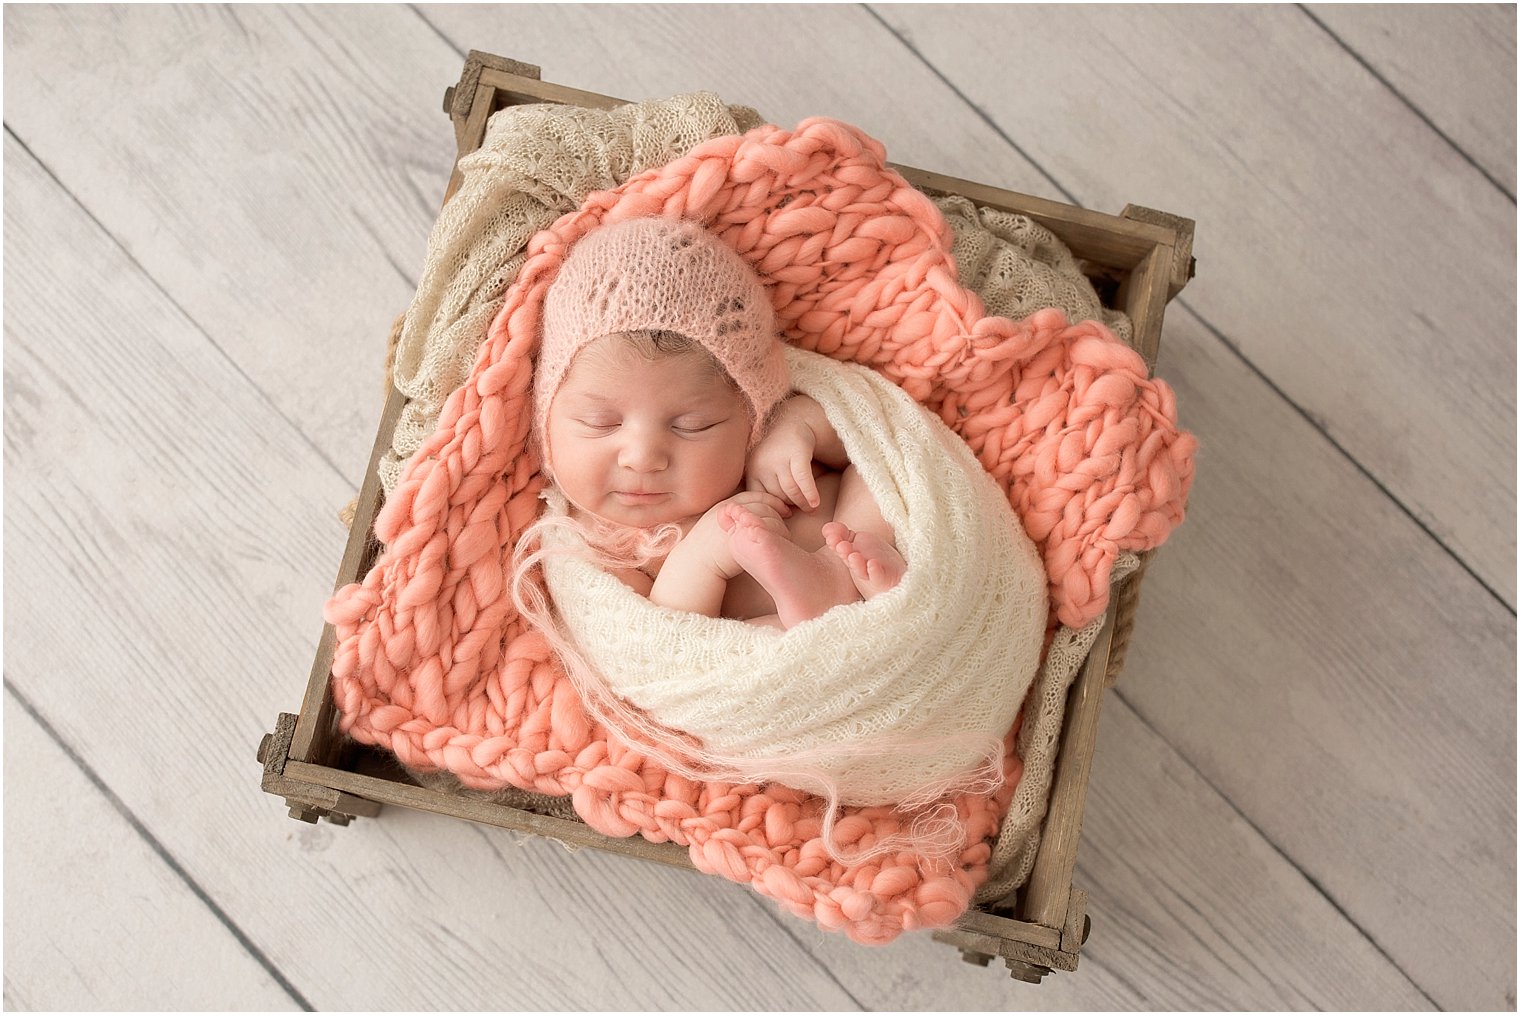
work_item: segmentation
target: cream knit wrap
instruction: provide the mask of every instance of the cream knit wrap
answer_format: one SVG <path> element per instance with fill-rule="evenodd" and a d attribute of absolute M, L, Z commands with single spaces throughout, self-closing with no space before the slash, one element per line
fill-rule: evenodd
<path fill-rule="evenodd" d="M 544 577 L 565 635 L 606 688 L 665 726 L 690 734 L 733 769 L 714 775 L 722 781 L 778 782 L 850 805 L 895 804 L 955 787 L 1000 770 L 1000 746 L 1039 667 L 1047 610 L 1046 578 L 1041 559 L 1006 499 L 963 441 L 897 386 L 867 368 L 787 346 L 793 387 L 820 403 L 887 521 L 909 566 L 898 586 L 867 601 L 842 605 L 786 631 L 659 607 L 583 558 L 553 553 L 544 559 Z"/>

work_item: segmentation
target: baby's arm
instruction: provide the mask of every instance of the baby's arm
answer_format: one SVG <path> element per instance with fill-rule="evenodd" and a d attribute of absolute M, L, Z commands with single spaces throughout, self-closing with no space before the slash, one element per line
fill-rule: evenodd
<path fill-rule="evenodd" d="M 842 469 L 850 463 L 843 445 L 819 404 L 806 395 L 794 394 L 781 405 L 766 435 L 752 453 L 746 467 L 746 485 L 749 490 L 766 492 L 804 510 L 813 510 L 819 506 L 820 500 L 812 469 L 815 460 L 832 469 Z"/>
<path fill-rule="evenodd" d="M 728 529 L 733 527 L 726 514 L 730 506 L 742 507 L 763 518 L 781 519 L 790 510 L 778 500 L 762 492 L 745 492 L 726 499 L 707 511 L 671 551 L 654 580 L 647 598 L 656 605 L 713 617 L 719 617 L 728 582 L 742 571 L 729 548 Z"/>

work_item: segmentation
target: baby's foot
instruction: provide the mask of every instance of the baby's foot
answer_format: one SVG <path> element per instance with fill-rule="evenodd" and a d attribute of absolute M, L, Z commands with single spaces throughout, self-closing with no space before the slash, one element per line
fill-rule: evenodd
<path fill-rule="evenodd" d="M 785 629 L 820 615 L 835 605 L 857 601 L 859 597 L 848 572 L 826 546 L 813 554 L 793 543 L 783 525 L 739 507 L 728 513 L 730 550 L 736 562 L 755 579 L 775 603 L 781 624 Z"/>
<path fill-rule="evenodd" d="M 906 561 L 891 544 L 870 532 L 853 532 L 841 522 L 828 522 L 821 529 L 827 546 L 844 561 L 855 586 L 864 600 L 896 587 L 906 570 Z"/>

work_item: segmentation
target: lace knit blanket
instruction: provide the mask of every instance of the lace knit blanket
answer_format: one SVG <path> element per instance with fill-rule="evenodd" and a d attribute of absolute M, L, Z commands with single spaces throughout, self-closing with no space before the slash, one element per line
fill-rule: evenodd
<path fill-rule="evenodd" d="M 572 798 L 577 813 L 598 831 L 685 844 L 697 868 L 751 884 L 789 909 L 865 942 L 883 943 L 907 929 L 951 924 L 987 878 L 993 838 L 1017 783 L 1018 757 L 1008 753 L 1005 787 L 992 796 L 967 794 L 956 801 L 964 848 L 949 862 L 906 854 L 851 867 L 830 859 L 820 840 L 820 800 L 780 787 L 689 782 L 664 770 L 593 724 L 539 635 L 524 628 L 505 595 L 506 564 L 517 536 L 537 514 L 542 483 L 527 437 L 533 352 L 542 297 L 570 243 L 604 221 L 653 213 L 697 218 L 736 248 L 768 283 L 786 339 L 801 347 L 870 365 L 940 417 L 968 445 L 1022 519 L 1045 564 L 1053 610 L 1072 631 L 1083 632 L 1102 614 L 1119 555 L 1156 546 L 1180 520 L 1192 474 L 1193 438 L 1177 430 L 1170 389 L 1147 378 L 1144 362 L 1098 322 L 1069 323 L 1061 311 L 1043 309 L 1018 322 L 986 315 L 979 298 L 956 283 L 949 229 L 939 210 L 887 167 L 881 145 L 847 124 L 810 118 L 791 131 L 768 125 L 700 144 L 686 156 L 596 195 L 535 237 L 466 381 L 444 404 L 436 430 L 410 458 L 375 527 L 387 549 L 364 581 L 339 589 L 324 612 L 338 632 L 332 683 L 344 730 L 357 739 L 390 748 L 408 766 L 447 769 L 473 788 L 509 786 Z M 890 835 L 887 808 L 844 808 L 834 832 L 844 846 Z"/>

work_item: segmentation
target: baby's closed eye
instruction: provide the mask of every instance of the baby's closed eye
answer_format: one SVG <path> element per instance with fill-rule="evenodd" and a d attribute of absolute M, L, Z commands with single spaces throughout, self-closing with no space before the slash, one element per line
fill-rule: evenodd
<path fill-rule="evenodd" d="M 709 416 L 683 416 L 672 422 L 672 429 L 679 433 L 689 435 L 705 432 L 713 429 L 727 420 L 721 419 L 715 419 Z"/>
<path fill-rule="evenodd" d="M 577 417 L 574 421 L 591 432 L 604 433 L 616 429 L 620 422 L 617 418 L 608 416 Z"/>

